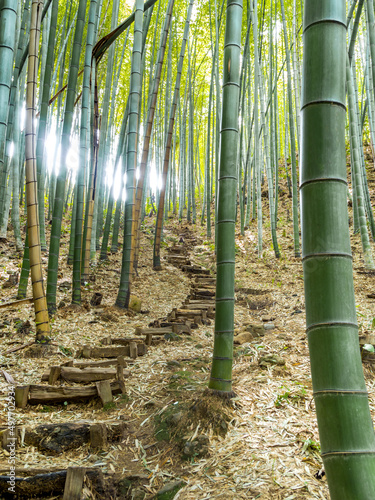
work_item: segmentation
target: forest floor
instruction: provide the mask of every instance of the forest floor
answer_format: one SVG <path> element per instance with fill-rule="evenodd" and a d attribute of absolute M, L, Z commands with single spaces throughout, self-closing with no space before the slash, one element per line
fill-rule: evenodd
<path fill-rule="evenodd" d="M 128 436 L 120 443 L 109 445 L 108 449 L 93 453 L 88 445 L 56 455 L 46 455 L 34 446 L 18 446 L 17 451 L 17 467 L 21 469 L 52 471 L 75 465 L 99 468 L 116 483 L 120 481 L 127 491 L 107 494 L 106 498 L 150 499 L 166 484 L 179 480 L 184 484 L 174 499 L 250 499 L 273 500 L 328 499 L 326 477 L 317 475 L 322 465 L 310 373 L 308 348 L 305 332 L 305 314 L 303 280 L 301 260 L 294 258 L 290 199 L 284 186 L 280 191 L 278 232 L 281 259 L 274 258 L 267 218 L 267 197 L 263 198 L 264 216 L 264 251 L 260 259 L 257 252 L 257 223 L 253 220 L 243 236 L 236 232 L 236 288 L 235 321 L 236 335 L 242 333 L 242 344 L 236 344 L 234 354 L 233 387 L 237 396 L 225 412 L 225 418 L 219 422 L 223 432 L 217 434 L 198 418 L 185 428 L 185 441 L 203 434 L 209 438 L 207 453 L 183 458 L 182 443 L 169 438 L 173 430 L 166 425 L 173 414 L 185 413 L 199 401 L 204 400 L 203 393 L 208 381 L 213 344 L 213 324 L 203 325 L 177 340 L 166 341 L 150 348 L 147 354 L 129 365 L 130 378 L 126 379 L 127 396 L 116 396 L 114 404 L 104 409 L 97 398 L 87 403 L 30 406 L 16 410 L 17 426 L 80 421 L 125 422 Z M 215 272 L 215 259 L 212 240 L 207 240 L 204 227 L 170 219 L 165 223 L 162 271 L 152 270 L 152 234 L 155 220 L 151 217 L 144 220 L 139 274 L 134 280 L 132 293 L 142 300 L 142 313 L 128 313 L 115 307 L 121 266 L 121 253 L 112 254 L 95 268 L 95 280 L 83 287 L 83 307 L 70 307 L 72 267 L 66 264 L 68 241 L 68 225 L 62 241 L 58 294 L 59 309 L 52 321 L 53 350 L 43 358 L 28 358 L 26 348 L 6 355 L 7 350 L 32 341 L 35 334 L 33 306 L 29 304 L 0 309 L 0 366 L 20 384 L 38 384 L 49 366 L 67 361 L 85 344 L 98 344 L 103 337 L 133 335 L 136 326 L 144 327 L 181 305 L 190 292 L 191 280 L 185 273 L 165 260 L 166 246 L 178 241 L 186 226 L 197 239 L 197 244 L 188 249 L 191 261 Z M 374 292 L 374 274 L 365 273 L 359 235 L 352 237 L 355 288 L 360 333 L 371 333 L 375 316 L 375 301 L 367 296 Z M 22 260 L 16 253 L 11 231 L 8 240 L 0 243 L 0 286 L 4 285 L 11 273 L 19 270 Z M 367 362 L 364 369 L 372 414 L 375 419 L 375 395 L 374 366 Z M 8 385 L 3 378 L 0 382 L 0 424 L 6 425 L 6 399 Z M 1 304 L 15 299 L 17 286 L 2 289 Z M 9 469 L 7 452 L 0 450 L 0 476 Z M 91 307 L 89 301 L 94 292 L 104 293 L 101 306 Z M 20 321 L 27 320 L 32 324 L 29 334 L 17 330 Z M 375 176 L 371 165 L 370 188 L 374 188 Z M 248 335 L 255 325 L 260 336 Z"/>

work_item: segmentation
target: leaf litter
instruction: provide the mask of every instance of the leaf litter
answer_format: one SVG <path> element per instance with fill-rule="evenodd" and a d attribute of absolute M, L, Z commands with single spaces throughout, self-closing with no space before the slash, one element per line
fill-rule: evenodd
<path fill-rule="evenodd" d="M 173 415 L 182 408 L 190 408 L 201 401 L 208 381 L 213 344 L 213 325 L 202 325 L 178 341 L 166 341 L 149 348 L 148 354 L 129 363 L 131 377 L 126 380 L 127 396 L 115 396 L 113 407 L 105 411 L 98 402 L 29 406 L 25 410 L 15 409 L 18 428 L 48 423 L 77 422 L 126 422 L 126 437 L 119 443 L 108 444 L 108 449 L 95 453 L 86 445 L 56 456 L 47 456 L 33 446 L 22 445 L 17 448 L 18 471 L 57 470 L 74 465 L 99 468 L 116 479 L 134 477 L 145 498 L 151 498 L 164 484 L 180 478 L 187 484 L 174 496 L 180 500 L 201 499 L 241 499 L 282 500 L 327 499 L 329 495 L 325 476 L 319 480 L 315 477 L 322 465 L 310 374 L 308 347 L 305 332 L 305 314 L 301 262 L 293 257 L 292 237 L 287 234 L 292 223 L 280 222 L 279 242 L 284 256 L 275 260 L 270 243 L 269 228 L 265 228 L 263 257 L 258 259 L 256 248 L 256 222 L 251 222 L 244 236 L 236 234 L 239 250 L 236 256 L 236 284 L 235 327 L 237 335 L 253 325 L 272 325 L 264 334 L 234 347 L 233 386 L 236 396 L 226 414 L 227 427 L 224 434 L 214 432 L 202 415 L 186 424 L 184 438 L 192 440 L 203 432 L 209 437 L 209 452 L 207 456 L 183 459 L 178 442 L 160 439 L 155 428 L 159 417 L 170 411 Z M 89 282 L 83 289 L 83 307 L 69 308 L 71 289 L 59 286 L 57 303 L 63 303 L 52 322 L 52 336 L 56 349 L 47 357 L 32 359 L 26 357 L 24 350 L 9 352 L 10 348 L 32 341 L 35 330 L 32 304 L 25 304 L 0 310 L 1 366 L 3 376 L 20 384 L 37 384 L 49 367 L 68 360 L 85 344 L 100 345 L 100 339 L 107 336 L 134 336 L 135 327 L 146 327 L 153 320 L 164 317 L 175 307 L 179 307 L 190 293 L 190 279 L 181 270 L 167 263 L 165 249 L 162 271 L 152 271 L 152 219 L 147 219 L 142 237 L 140 264 L 131 292 L 141 299 L 143 314 L 131 314 L 114 307 L 119 281 L 121 254 L 112 254 L 107 261 L 99 262 L 95 271 L 95 282 Z M 363 274 L 359 235 L 352 237 L 356 297 L 361 332 L 371 333 L 375 314 L 374 302 L 367 297 L 372 288 L 371 277 Z M 192 263 L 214 269 L 213 242 L 206 240 L 202 226 L 190 227 L 199 244 L 189 250 Z M 22 260 L 7 247 L 13 236 L 6 242 L 0 242 L 0 265 L 10 271 L 16 270 Z M 367 363 L 364 367 L 371 411 L 375 417 L 374 365 Z M 0 378 L 0 424 L 4 430 L 6 423 L 7 380 Z M 67 236 L 63 236 L 60 282 L 71 282 L 71 266 L 66 265 Z M 170 244 L 177 240 L 182 227 L 170 220 L 165 224 L 165 240 Z M 16 332 L 16 321 L 31 321 L 31 332 L 23 338 Z M 4 288 L 2 295 L 2 303 L 15 300 L 16 288 Z M 103 293 L 101 306 L 91 307 L 89 301 L 94 292 Z M 0 469 L 5 473 L 8 468 L 6 449 L 0 452 Z M 282 218 L 290 201 L 281 196 L 280 213 Z M 0 286 L 8 277 L 1 275 Z M 256 302 L 257 297 L 266 300 Z"/>

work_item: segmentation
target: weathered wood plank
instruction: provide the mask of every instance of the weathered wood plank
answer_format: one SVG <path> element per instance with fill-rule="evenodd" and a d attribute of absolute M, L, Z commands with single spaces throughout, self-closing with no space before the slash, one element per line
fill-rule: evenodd
<path fill-rule="evenodd" d="M 132 359 L 136 359 L 138 355 L 138 353 L 137 344 L 134 342 L 130 342 L 129 347 L 129 354 Z"/>
<path fill-rule="evenodd" d="M 186 309 L 182 308 L 180 309 L 176 309 L 175 311 L 177 316 L 189 317 L 193 317 L 200 316 L 204 319 L 206 318 L 206 310 L 201 308 L 202 309 L 196 308 L 198 309 Z"/>
<path fill-rule="evenodd" d="M 83 485 L 86 469 L 83 467 L 70 467 L 67 469 L 67 473 L 64 490 L 63 500 L 80 500 L 83 487 Z"/>
<path fill-rule="evenodd" d="M 75 361 L 73 366 L 76 367 L 80 368 L 93 367 L 105 367 L 114 366 L 118 364 L 122 364 L 125 368 L 127 366 L 127 362 L 125 360 L 123 356 L 119 356 L 115 359 L 113 359 L 94 361 L 85 361 L 83 362 L 79 361 Z"/>
<path fill-rule="evenodd" d="M 200 283 L 193 283 L 191 284 L 191 288 L 194 290 L 206 290 L 215 291 L 216 289 L 215 284 L 211 283 L 207 283 L 203 282 L 204 283 L 198 282 Z"/>
<path fill-rule="evenodd" d="M 74 367 L 61 367 L 61 378 L 67 381 L 72 382 L 81 383 L 79 382 L 85 383 L 115 378 L 116 374 L 116 368 L 110 368 L 100 367 L 94 368 L 88 367 L 83 369 Z"/>
<path fill-rule="evenodd" d="M 110 382 L 107 380 L 103 380 L 95 383 L 97 390 L 97 392 L 102 402 L 103 406 L 109 403 L 113 403 L 113 396 Z"/>
<path fill-rule="evenodd" d="M 139 337 L 106 337 L 100 340 L 100 342 L 104 345 L 122 345 L 124 346 L 129 345 L 130 342 L 144 343 L 144 339 Z"/>
<path fill-rule="evenodd" d="M 113 422 L 97 422 L 93 423 L 89 421 L 48 424 L 43 424 L 32 427 L 26 426 L 17 426 L 15 437 L 17 438 L 16 445 L 21 443 L 33 446 L 46 454 L 59 454 L 72 449 L 76 449 L 85 444 L 90 442 L 90 435 L 92 427 L 99 424 L 105 427 L 108 442 L 117 442 L 122 440 L 126 434 L 126 423 L 117 421 Z"/>
<path fill-rule="evenodd" d="M 103 450 L 107 448 L 108 443 L 107 428 L 105 424 L 101 423 L 96 423 L 90 426 L 90 444 L 91 448 Z"/>
<path fill-rule="evenodd" d="M 67 401 L 75 401 L 85 399 L 87 399 L 98 396 L 97 388 L 95 385 L 91 386 L 75 387 L 66 387 L 62 386 L 60 387 L 45 385 L 30 385 L 28 404 L 43 404 L 48 403 L 52 404 Z M 116 381 L 111 383 L 111 389 L 113 394 L 121 393 L 121 389 L 119 383 Z"/>
<path fill-rule="evenodd" d="M 151 333 L 154 335 L 163 335 L 166 333 L 171 333 L 171 329 L 168 325 L 168 327 L 150 328 L 136 327 L 135 330 L 135 334 L 138 335 L 145 335 L 149 333 Z"/>
<path fill-rule="evenodd" d="M 48 384 L 51 385 L 55 385 L 55 384 L 60 377 L 61 373 L 61 366 L 51 366 L 48 378 Z"/>
<path fill-rule="evenodd" d="M 83 352 L 83 357 L 92 358 L 116 358 L 119 356 L 129 356 L 130 351 L 129 346 L 109 346 L 107 347 L 91 347 L 87 353 Z"/>
<path fill-rule="evenodd" d="M 12 495 L 15 498 L 28 500 L 32 498 L 41 498 L 54 496 L 63 494 L 67 475 L 67 470 L 59 470 L 52 472 L 33 475 L 38 469 L 24 469 L 21 471 L 17 467 L 17 474 L 27 475 L 27 477 L 18 477 L 14 478 L 8 475 L 0 476 L 0 495 L 5 498 L 10 498 L 9 491 L 9 485 L 8 481 L 13 480 L 15 481 L 16 496 Z M 105 493 L 104 486 L 103 474 L 101 470 L 97 468 L 86 469 L 86 475 L 89 479 L 95 490 L 96 494 L 99 498 L 104 498 Z"/>
<path fill-rule="evenodd" d="M 188 272 L 192 274 L 209 275 L 210 273 L 210 271 L 200 267 L 196 266 L 183 265 L 182 268 L 183 271 Z"/>
<path fill-rule="evenodd" d="M 27 404 L 30 387 L 30 385 L 27 385 L 23 386 L 17 386 L 15 389 L 15 403 L 16 407 L 21 408 L 25 408 Z"/>
<path fill-rule="evenodd" d="M 191 310 L 191 309 L 195 310 L 199 310 L 214 311 L 215 309 L 215 303 L 210 304 L 206 303 L 196 302 L 198 303 L 192 303 L 188 302 L 180 307 L 180 309 L 187 310 Z"/>

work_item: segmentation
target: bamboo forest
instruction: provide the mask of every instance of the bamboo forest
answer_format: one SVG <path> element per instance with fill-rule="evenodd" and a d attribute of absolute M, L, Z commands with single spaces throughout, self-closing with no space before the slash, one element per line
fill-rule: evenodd
<path fill-rule="evenodd" d="M 0 499 L 127 500 L 304 500 L 375 500 L 375 243 L 375 0 L 29 0 L 0 0 L 0 383 Z"/>

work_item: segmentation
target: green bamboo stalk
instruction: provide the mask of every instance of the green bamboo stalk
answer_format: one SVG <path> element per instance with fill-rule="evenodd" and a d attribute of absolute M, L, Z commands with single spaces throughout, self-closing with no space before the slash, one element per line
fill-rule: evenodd
<path fill-rule="evenodd" d="M 224 48 L 224 61 L 223 94 L 220 160 L 220 169 L 218 183 L 217 245 L 217 273 L 215 329 L 213 358 L 208 388 L 225 397 L 232 397 L 232 366 L 234 319 L 234 286 L 235 264 L 235 221 L 237 177 L 236 179 L 237 163 L 239 93 L 242 9 L 242 0 L 228 0 Z"/>
<path fill-rule="evenodd" d="M 250 4 L 250 11 L 252 19 L 253 29 L 254 59 L 254 163 L 253 170 L 255 178 L 255 182 L 253 182 L 254 190 L 255 188 L 256 197 L 254 195 L 254 204 L 256 199 L 256 205 L 258 237 L 258 254 L 260 258 L 262 256 L 263 246 L 262 235 L 263 235 L 261 185 L 261 167 L 262 163 L 259 157 L 260 155 L 260 148 L 259 119 L 258 121 L 259 107 L 258 103 L 259 101 L 259 61 L 258 38 L 258 19 L 257 12 L 258 8 L 257 4 L 257 0 L 254 0 L 254 10 L 252 10 L 252 4 Z"/>
<path fill-rule="evenodd" d="M 45 159 L 44 154 L 47 123 L 49 99 L 51 94 L 51 80 L 53 68 L 55 43 L 58 11 L 58 0 L 53 0 L 52 7 L 48 44 L 48 50 L 46 56 L 46 61 L 45 70 L 43 73 L 43 81 L 41 101 L 39 123 L 36 148 L 37 162 L 38 188 L 39 223 L 40 228 L 41 248 L 42 252 L 47 251 L 45 229 L 45 198 L 44 194 L 45 172 Z"/>
<path fill-rule="evenodd" d="M 160 268 L 160 252 L 162 229 L 162 219 L 164 208 L 165 192 L 165 188 L 167 181 L 167 175 L 169 168 L 171 145 L 172 147 L 172 138 L 174 127 L 175 115 L 180 93 L 180 87 L 185 51 L 189 32 L 191 15 L 193 8 L 194 0 L 190 0 L 189 2 L 180 52 L 178 62 L 177 72 L 171 110 L 170 112 L 169 123 L 167 134 L 167 138 L 164 153 L 162 177 L 162 187 L 159 198 L 154 243 L 153 264 L 154 268 Z"/>
<path fill-rule="evenodd" d="M 12 78 L 13 62 L 15 38 L 15 33 L 17 14 L 17 0 L 3 0 L 0 6 L 0 65 L 1 69 L 0 74 L 0 179 L 1 183 L 0 198 L 0 223 L 4 212 L 3 206 L 5 202 L 5 190 L 7 175 L 6 171 L 7 167 L 5 160 L 5 152 L 7 128 L 11 82 Z"/>
<path fill-rule="evenodd" d="M 346 78 L 348 98 L 349 119 L 351 139 L 351 143 L 353 150 L 353 164 L 352 162 L 353 175 L 355 178 L 355 194 L 357 205 L 362 246 L 364 255 L 365 266 L 369 269 L 375 269 L 375 266 L 373 261 L 371 247 L 369 239 L 364 202 L 363 186 L 361 176 L 360 156 L 359 149 L 360 148 L 359 141 L 358 122 L 356 112 L 356 106 L 353 75 L 354 69 L 350 66 L 349 55 L 347 56 L 346 71 Z"/>
<path fill-rule="evenodd" d="M 66 152 L 69 148 L 70 138 L 73 122 L 73 112 L 78 75 L 80 54 L 81 54 L 82 40 L 87 0 L 80 0 L 78 7 L 77 22 L 76 22 L 72 54 L 69 69 L 67 92 L 63 123 L 61 142 L 61 152 L 59 173 L 57 178 L 53 211 L 48 264 L 47 291 L 47 300 L 49 312 L 53 314 L 56 310 L 56 303 L 57 281 L 60 248 L 61 228 L 63 215 L 65 188 L 67 172 L 66 157 Z"/>
<path fill-rule="evenodd" d="M 98 195 L 96 199 L 97 207 L 97 220 L 95 236 L 95 246 L 96 250 L 100 249 L 99 242 L 102 235 L 103 223 L 104 195 L 105 182 L 105 168 L 109 154 L 109 145 L 111 134 L 111 122 L 113 123 L 113 116 L 109 116 L 110 108 L 110 103 L 115 100 L 116 92 L 115 83 L 112 84 L 115 52 L 115 44 L 112 44 L 109 48 L 106 69 L 106 76 L 104 94 L 102 103 L 101 116 L 100 137 L 98 157 L 98 178 L 97 189 Z M 119 0 L 114 0 L 112 3 L 111 28 L 111 32 L 118 23 Z"/>
<path fill-rule="evenodd" d="M 283 23 L 284 39 L 284 43 L 286 55 L 287 73 L 288 76 L 287 81 L 288 95 L 289 117 L 290 146 L 291 150 L 292 170 L 292 196 L 293 218 L 294 249 L 295 257 L 300 257 L 299 228 L 298 201 L 298 186 L 297 175 L 296 154 L 295 133 L 295 129 L 293 111 L 293 107 L 292 88 L 291 84 L 292 78 L 291 70 L 290 53 L 288 41 L 286 22 L 284 4 L 284 0 L 280 0 Z"/>
<path fill-rule="evenodd" d="M 12 201 L 12 222 L 16 244 L 17 251 L 23 251 L 23 246 L 20 229 L 20 218 L 19 214 L 20 196 L 20 191 L 19 187 L 20 183 L 20 164 L 19 160 L 20 136 L 20 117 L 19 96 L 19 92 L 16 93 L 15 110 L 15 125 L 13 137 L 14 151 L 12 160 L 13 164 L 11 169 L 12 173 L 13 188 Z"/>
<path fill-rule="evenodd" d="M 301 189 L 302 203 L 302 236 L 306 310 L 306 322 L 309 344 L 313 387 L 319 430 L 322 456 L 332 500 L 373 499 L 375 489 L 375 438 L 358 346 L 358 335 L 352 271 L 352 262 L 348 224 L 345 143 L 345 97 L 346 25 L 345 0 L 306 0 L 304 24 L 304 58 L 302 116 L 303 124 Z"/>
<path fill-rule="evenodd" d="M 139 125 L 140 96 L 142 80 L 141 70 L 143 21 L 144 6 L 142 0 L 136 0 L 136 7 L 134 25 L 134 36 L 132 58 L 130 85 L 128 145 L 127 150 L 127 170 L 125 212 L 124 239 L 120 285 L 116 301 L 116 306 L 124 308 L 128 308 L 130 297 L 130 288 L 133 270 L 132 251 L 132 243 L 134 240 L 134 224 L 133 219 L 134 215 L 135 193 L 136 182 L 135 174 L 137 158 L 138 133 Z"/>
<path fill-rule="evenodd" d="M 90 108 L 90 87 L 92 51 L 96 32 L 96 21 L 98 6 L 97 0 L 91 0 L 90 4 L 86 43 L 84 69 L 82 88 L 81 120 L 80 137 L 79 167 L 77 177 L 76 211 L 75 216 L 76 220 L 74 245 L 73 266 L 72 304 L 81 304 L 81 281 L 82 259 L 83 221 L 85 180 L 85 176 L 88 166 L 88 153 L 89 145 L 88 128 Z"/>
<path fill-rule="evenodd" d="M 133 230 L 134 236 L 134 240 L 132 247 L 134 253 L 133 257 L 134 269 L 137 270 L 140 241 L 141 208 L 143 196 L 144 181 L 146 176 L 149 154 L 150 142 L 153 126 L 157 98 L 158 94 L 166 46 L 172 15 L 174 4 L 174 0 L 169 0 L 167 7 L 160 43 L 151 91 L 149 98 L 149 103 L 144 131 L 143 146 L 139 169 L 139 179 L 137 184 L 136 197 L 134 212 L 134 226 Z"/>

